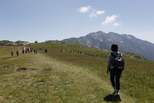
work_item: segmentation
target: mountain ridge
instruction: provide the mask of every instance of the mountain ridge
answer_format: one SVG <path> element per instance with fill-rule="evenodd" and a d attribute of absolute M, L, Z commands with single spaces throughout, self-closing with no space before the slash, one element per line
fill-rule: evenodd
<path fill-rule="evenodd" d="M 154 48 L 154 44 L 144 40 L 142 40 L 132 35 L 128 34 L 119 34 L 114 32 L 110 32 L 106 33 L 102 31 L 96 31 L 98 32 L 93 32 L 88 34 L 85 36 L 77 37 L 79 38 L 74 37 L 62 40 L 63 42 L 68 43 L 78 43 L 86 45 L 89 47 L 101 48 L 103 49 L 110 50 L 110 46 L 114 43 L 119 45 L 119 51 L 122 52 L 131 52 L 139 55 L 149 60 L 154 61 L 154 54 L 153 56 Z"/>

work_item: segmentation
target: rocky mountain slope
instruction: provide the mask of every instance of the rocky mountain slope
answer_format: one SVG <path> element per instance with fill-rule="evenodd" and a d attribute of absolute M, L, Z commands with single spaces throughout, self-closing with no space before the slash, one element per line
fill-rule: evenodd
<path fill-rule="evenodd" d="M 100 31 L 96 32 L 93 32 L 88 34 L 88 35 L 77 38 L 72 38 L 64 39 L 63 42 L 70 43 L 80 43 L 86 45 L 90 47 L 94 47 L 99 48 L 110 50 L 110 48 L 111 44 L 115 43 L 119 45 L 119 51 L 124 52 L 132 52 L 141 56 L 142 56 L 147 59 L 150 60 L 154 61 L 154 54 L 153 56 L 154 50 L 154 44 L 147 41 L 142 40 L 135 37 L 131 35 L 124 34 L 120 34 L 112 32 L 107 33 Z"/>

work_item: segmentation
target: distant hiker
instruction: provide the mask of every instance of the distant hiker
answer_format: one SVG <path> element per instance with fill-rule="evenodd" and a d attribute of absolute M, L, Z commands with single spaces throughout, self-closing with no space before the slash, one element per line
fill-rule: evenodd
<path fill-rule="evenodd" d="M 15 55 L 14 54 L 12 50 L 11 52 L 11 56 Z"/>
<path fill-rule="evenodd" d="M 118 51 L 118 45 L 116 44 L 112 44 L 111 48 L 112 52 L 109 56 L 109 59 L 107 69 L 107 73 L 110 72 L 110 77 L 111 83 L 114 89 L 113 95 L 118 95 L 118 91 L 120 90 L 120 79 L 122 72 L 124 69 L 124 59 L 120 53 Z"/>
<path fill-rule="evenodd" d="M 36 49 L 34 49 L 34 54 L 37 54 L 38 52 L 38 50 Z"/>
<path fill-rule="evenodd" d="M 32 48 L 28 47 L 28 51 L 30 54 L 31 49 Z"/>
<path fill-rule="evenodd" d="M 34 55 L 36 51 L 34 48 L 33 52 L 34 50 Z"/>
<path fill-rule="evenodd" d="M 28 48 L 27 46 L 25 50 L 26 54 L 28 53 Z"/>
<path fill-rule="evenodd" d="M 27 53 L 26 52 L 26 47 L 24 47 L 23 50 L 23 54 Z"/>
<path fill-rule="evenodd" d="M 24 54 L 24 49 L 22 49 L 22 54 Z"/>
<path fill-rule="evenodd" d="M 18 57 L 19 55 L 19 51 L 17 49 L 16 54 Z"/>
<path fill-rule="evenodd" d="M 30 52 L 32 53 L 33 52 L 33 48 L 31 48 Z"/>
<path fill-rule="evenodd" d="M 45 49 L 45 53 L 49 52 L 47 51 L 49 50 Z"/>

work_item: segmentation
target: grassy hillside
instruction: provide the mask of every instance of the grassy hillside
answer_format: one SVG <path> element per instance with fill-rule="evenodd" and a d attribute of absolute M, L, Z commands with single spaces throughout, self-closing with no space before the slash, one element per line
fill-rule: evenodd
<path fill-rule="evenodd" d="M 109 80 L 109 75 L 106 74 L 106 68 L 109 51 L 102 50 L 94 48 L 89 48 L 85 46 L 78 44 L 41 43 L 38 44 L 33 44 L 32 47 L 38 49 L 39 54 L 22 54 L 18 57 L 15 56 L 13 57 L 10 56 L 10 50 L 20 49 L 23 47 L 0 47 L 0 94 L 0 102 L 7 103 L 9 102 L 14 103 L 104 103 L 108 102 L 102 99 L 113 91 Z M 126 62 L 126 66 L 125 70 L 122 75 L 121 81 L 121 85 L 120 98 L 122 99 L 122 103 L 151 103 L 154 101 L 153 97 L 154 93 L 154 72 L 153 68 L 154 64 L 153 62 L 147 61 L 135 55 L 127 54 L 123 54 L 125 58 Z M 48 48 L 48 53 L 44 53 L 44 49 Z M 17 70 L 22 68 L 26 68 L 25 70 L 21 70 L 17 71 Z"/>

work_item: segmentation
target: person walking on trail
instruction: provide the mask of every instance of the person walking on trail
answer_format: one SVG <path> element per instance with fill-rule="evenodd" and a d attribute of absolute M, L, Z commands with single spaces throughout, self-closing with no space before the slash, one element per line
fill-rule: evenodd
<path fill-rule="evenodd" d="M 16 54 L 16 56 L 19 56 L 19 51 L 17 49 Z"/>
<path fill-rule="evenodd" d="M 45 53 L 49 52 L 48 51 L 48 49 L 45 49 Z"/>
<path fill-rule="evenodd" d="M 118 95 L 118 93 L 120 89 L 120 79 L 122 72 L 124 69 L 124 59 L 122 55 L 118 52 L 118 45 L 116 44 L 112 44 L 111 49 L 112 52 L 111 53 L 109 56 L 108 64 L 107 69 L 107 75 L 109 71 L 110 73 L 110 79 L 113 89 L 114 87 L 113 95 Z"/>
<path fill-rule="evenodd" d="M 14 54 L 12 50 L 11 52 L 11 56 L 15 55 Z"/>

